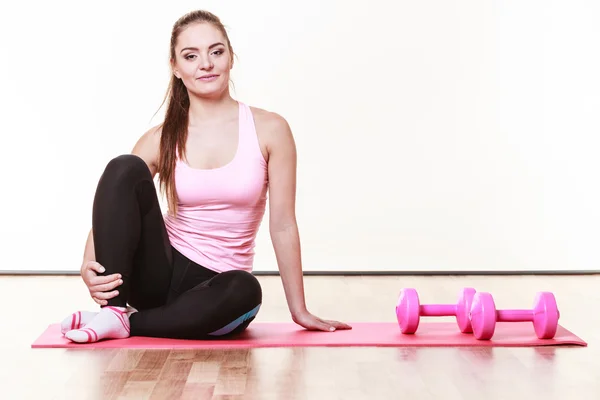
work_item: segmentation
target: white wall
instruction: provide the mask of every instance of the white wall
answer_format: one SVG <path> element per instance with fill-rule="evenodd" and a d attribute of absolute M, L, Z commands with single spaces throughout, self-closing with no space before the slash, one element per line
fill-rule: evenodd
<path fill-rule="evenodd" d="M 295 134 L 299 153 L 297 210 L 306 271 L 398 270 L 471 271 L 522 270 L 600 270 L 600 199 L 599 170 L 600 96 L 599 3 L 592 1 L 449 2 L 376 0 L 364 3 L 329 0 L 295 2 L 257 1 L 101 2 L 32 1 L 0 6 L 2 145 L 2 208 L 0 270 L 78 270 L 91 220 L 91 207 L 97 179 L 110 158 L 130 151 L 137 138 L 163 115 L 152 117 L 162 101 L 168 80 L 167 56 L 170 30 L 177 17 L 197 7 L 216 12 L 228 27 L 238 59 L 234 69 L 235 97 L 249 104 L 275 111 L 287 118 Z M 256 271 L 277 269 L 265 219 L 257 241 Z"/>

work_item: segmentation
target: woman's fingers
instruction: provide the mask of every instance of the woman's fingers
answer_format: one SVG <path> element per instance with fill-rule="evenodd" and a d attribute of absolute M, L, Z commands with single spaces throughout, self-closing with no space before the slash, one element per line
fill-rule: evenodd
<path fill-rule="evenodd" d="M 332 326 L 333 326 L 337 329 L 343 329 L 341 330 L 347 329 L 351 329 L 353 328 L 349 325 L 345 323 L 337 321 L 329 320 L 324 320 L 326 323 Z"/>
<path fill-rule="evenodd" d="M 336 328 L 332 325 L 327 323 L 327 322 L 321 320 L 317 320 L 319 321 L 313 326 L 317 329 L 330 332 L 333 329 L 331 328 Z"/>
<path fill-rule="evenodd" d="M 90 287 L 98 286 L 99 285 L 106 284 L 110 283 L 114 281 L 118 281 L 122 278 L 120 274 L 111 274 L 113 275 L 103 276 L 95 276 L 90 279 Z"/>
<path fill-rule="evenodd" d="M 116 297 L 119 293 L 116 289 L 115 291 L 109 292 L 90 292 L 91 296 L 100 300 L 107 300 Z"/>
<path fill-rule="evenodd" d="M 105 270 L 103 266 L 97 262 L 95 261 L 89 261 L 85 264 L 85 268 L 93 270 L 97 272 L 98 273 L 103 273 Z"/>
<path fill-rule="evenodd" d="M 103 306 L 108 304 L 109 303 L 105 300 L 98 299 L 97 297 L 92 296 L 93 301 L 99 305 Z"/>
<path fill-rule="evenodd" d="M 93 292 L 106 292 L 114 289 L 118 286 L 119 286 L 123 283 L 122 280 L 118 279 L 111 282 L 102 284 L 93 285 L 90 287 L 90 291 Z"/>

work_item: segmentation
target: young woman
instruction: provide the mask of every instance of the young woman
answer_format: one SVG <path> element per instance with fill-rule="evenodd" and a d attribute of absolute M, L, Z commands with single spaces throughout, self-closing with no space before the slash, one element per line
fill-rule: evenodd
<path fill-rule="evenodd" d="M 329 331 L 352 328 L 345 323 L 320 319 L 307 310 L 304 297 L 299 237 L 295 214 L 296 152 L 294 140 L 287 122 L 280 116 L 233 100 L 228 89 L 234 54 L 227 33 L 218 17 L 206 11 L 194 11 L 180 18 L 173 27 L 170 46 L 171 78 L 166 115 L 162 124 L 149 130 L 138 140 L 131 154 L 118 156 L 109 162 L 99 181 L 93 204 L 92 228 L 87 241 L 81 273 L 92 297 L 101 307 L 99 312 L 77 312 L 62 320 L 62 331 L 69 340 L 81 343 L 136 336 L 194 339 L 222 338 L 243 331 L 256 316 L 262 301 L 262 292 L 258 281 L 252 274 L 255 238 L 264 214 L 268 191 L 270 212 L 269 228 L 292 320 L 306 329 Z M 168 203 L 168 214 L 162 214 L 153 180 L 157 173 Z"/>

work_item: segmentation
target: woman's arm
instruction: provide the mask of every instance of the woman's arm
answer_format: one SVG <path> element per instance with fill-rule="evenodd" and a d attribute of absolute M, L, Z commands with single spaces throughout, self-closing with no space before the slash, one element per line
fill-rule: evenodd
<path fill-rule="evenodd" d="M 268 150 L 269 154 L 268 170 L 269 178 L 270 219 L 269 224 L 270 234 L 287 300 L 292 317 L 307 312 L 305 301 L 301 260 L 301 249 L 295 213 L 296 185 L 296 149 L 294 140 L 287 122 L 279 116 L 273 114 L 270 126 L 272 132 L 269 136 Z"/>
<path fill-rule="evenodd" d="M 268 130 L 267 138 L 269 186 L 269 208 L 270 218 L 269 225 L 270 233 L 285 293 L 292 318 L 297 323 L 308 329 L 323 330 L 329 331 L 337 329 L 351 329 L 349 325 L 334 321 L 326 321 L 316 317 L 307 310 L 304 294 L 300 239 L 295 212 L 296 188 L 296 169 L 297 159 L 295 142 L 290 128 L 286 120 L 276 114 L 270 114 L 269 123 L 265 124 Z"/>
<path fill-rule="evenodd" d="M 95 251 L 93 237 L 93 231 L 91 228 L 85 245 L 83 260 L 84 265 L 87 261 L 95 261 Z"/>

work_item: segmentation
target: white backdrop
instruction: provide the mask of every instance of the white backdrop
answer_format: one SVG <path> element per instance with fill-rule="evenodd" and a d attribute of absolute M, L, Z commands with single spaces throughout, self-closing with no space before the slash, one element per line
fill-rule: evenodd
<path fill-rule="evenodd" d="M 282 114 L 294 130 L 299 153 L 297 210 L 305 271 L 485 271 L 600 270 L 600 186 L 597 179 L 600 168 L 600 51 L 600 3 L 593 1 L 403 1 L 373 0 L 366 3 L 337 0 L 283 1 L 107 1 L 100 3 L 33 0 L 0 5 L 2 145 L 1 271 L 78 271 L 86 238 L 91 225 L 91 208 L 96 183 L 107 161 L 118 154 L 129 153 L 142 132 L 160 122 L 163 110 L 154 117 L 168 84 L 168 45 L 171 26 L 180 15 L 199 7 L 218 14 L 227 26 L 238 58 L 233 72 L 235 99 Z M 268 211 L 257 240 L 256 271 L 277 270 L 268 232 Z"/>

